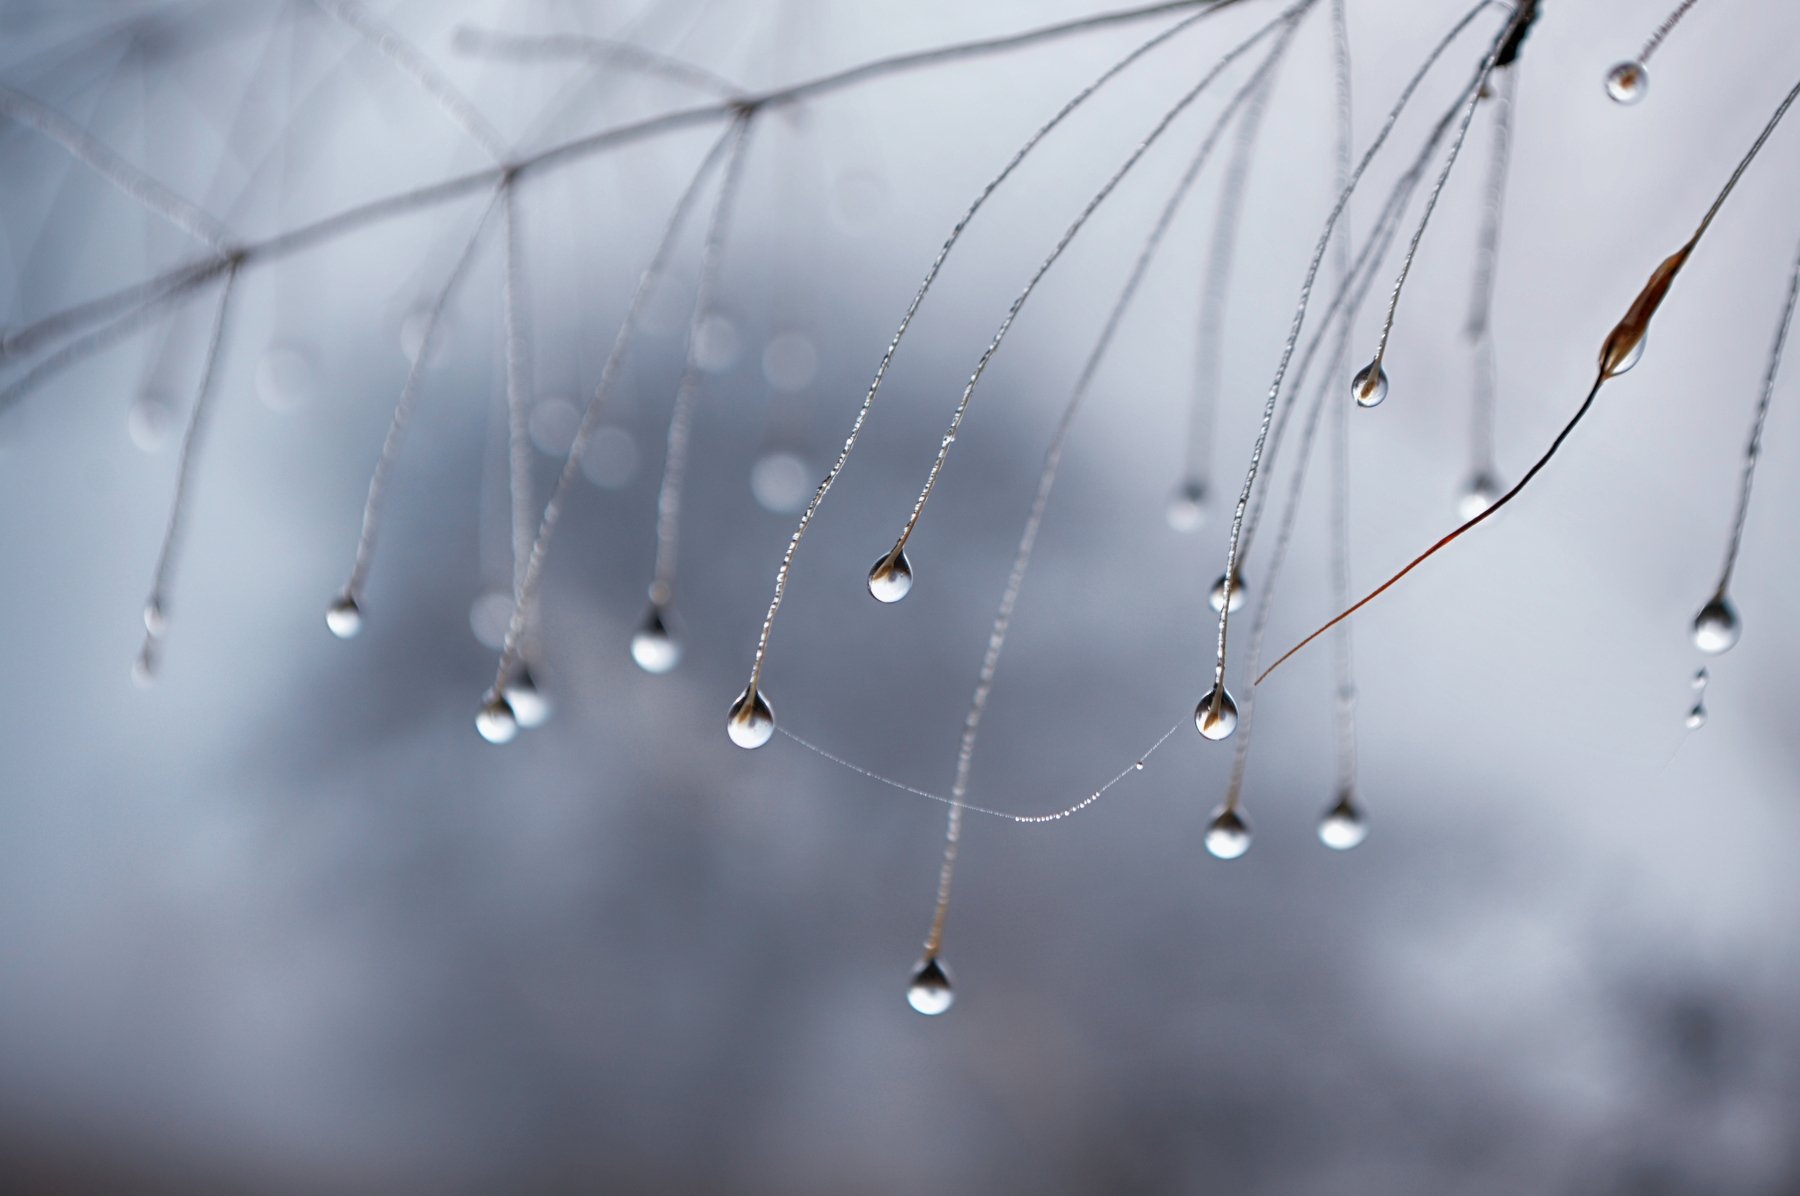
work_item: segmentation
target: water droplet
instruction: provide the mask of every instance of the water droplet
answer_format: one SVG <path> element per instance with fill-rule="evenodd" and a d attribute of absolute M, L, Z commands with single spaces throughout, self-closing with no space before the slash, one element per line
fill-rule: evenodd
<path fill-rule="evenodd" d="M 1204 842 L 1207 851 L 1215 857 L 1222 860 L 1238 859 L 1247 852 L 1251 843 L 1250 827 L 1233 808 L 1221 807 L 1216 813 L 1206 832 Z"/>
<path fill-rule="evenodd" d="M 1647 334 L 1641 332 L 1636 341 L 1608 374 L 1609 378 L 1616 377 L 1630 370 L 1642 359 L 1647 341 Z"/>
<path fill-rule="evenodd" d="M 695 364 L 702 370 L 709 373 L 723 372 L 734 364 L 740 354 L 742 338 L 735 324 L 727 317 L 716 312 L 705 317 L 695 330 L 692 351 Z"/>
<path fill-rule="evenodd" d="M 538 451 L 553 458 L 565 458 L 577 434 L 582 414 L 571 400 L 556 395 L 540 399 L 531 406 L 527 416 L 527 428 L 529 439 Z"/>
<path fill-rule="evenodd" d="M 492 590 L 477 596 L 471 604 L 469 618 L 471 631 L 477 641 L 488 649 L 496 651 L 502 649 L 510 624 L 513 607 L 512 593 L 500 590 Z"/>
<path fill-rule="evenodd" d="M 770 706 L 757 689 L 747 688 L 732 705 L 728 713 L 728 735 L 733 743 L 742 748 L 753 749 L 763 746 L 772 738 L 775 728 L 775 719 Z"/>
<path fill-rule="evenodd" d="M 1368 830 L 1366 818 L 1349 791 L 1340 793 L 1337 802 L 1325 812 L 1318 825 L 1318 836 L 1324 845 L 1335 850 L 1344 851 L 1355 847 L 1365 840 Z"/>
<path fill-rule="evenodd" d="M 278 343 L 267 347 L 257 365 L 255 375 L 255 388 L 260 399 L 268 409 L 279 412 L 290 411 L 305 404 L 314 395 L 316 371 L 311 353 L 298 344 Z"/>
<path fill-rule="evenodd" d="M 553 711 L 552 704 L 539 688 L 528 666 L 522 660 L 514 668 L 503 690 L 503 696 L 520 728 L 533 729 L 540 727 L 548 721 Z"/>
<path fill-rule="evenodd" d="M 653 603 L 649 608 L 644 620 L 631 639 L 630 650 L 634 662 L 646 672 L 653 674 L 666 674 L 676 666 L 681 656 L 681 646 L 669 629 L 664 608 Z"/>
<path fill-rule="evenodd" d="M 1207 491 L 1204 483 L 1196 480 L 1188 480 L 1181 485 L 1167 507 L 1166 516 L 1169 527 L 1180 532 L 1194 532 L 1201 528 L 1205 521 Z"/>
<path fill-rule="evenodd" d="M 363 615 L 353 595 L 344 590 L 333 600 L 326 613 L 325 620 L 330 631 L 340 639 L 351 639 L 359 633 L 363 625 Z"/>
<path fill-rule="evenodd" d="M 1359 406 L 1370 408 L 1377 406 L 1387 397 L 1389 384 L 1385 369 L 1377 362 L 1372 362 L 1353 377 L 1352 394 Z"/>
<path fill-rule="evenodd" d="M 1607 94 L 1616 102 L 1623 105 L 1635 104 L 1644 97 L 1647 87 L 1647 69 L 1637 61 L 1625 61 L 1614 66 L 1608 73 L 1605 80 Z"/>
<path fill-rule="evenodd" d="M 1145 761 L 1141 759 L 1135 762 L 1134 767 L 1135 771 L 1142 771 L 1145 769 L 1146 765 Z"/>
<path fill-rule="evenodd" d="M 954 1002 L 953 986 L 948 972 L 934 955 L 920 962 L 912 976 L 907 993 L 907 1001 L 914 1010 L 926 1016 L 937 1016 L 947 1011 Z"/>
<path fill-rule="evenodd" d="M 133 401 L 127 413 L 127 429 L 134 446 L 146 453 L 157 452 L 167 443 L 176 419 L 174 404 L 168 396 L 156 390 L 146 390 Z"/>
<path fill-rule="evenodd" d="M 143 619 L 146 632 L 152 637 L 160 637 L 165 634 L 168 622 L 166 613 L 159 599 L 153 598 L 146 603 L 143 613 Z"/>
<path fill-rule="evenodd" d="M 582 473 L 591 483 L 604 489 L 620 489 L 628 485 L 635 475 L 639 454 L 631 432 L 616 426 L 598 428 L 588 441 L 581 462 Z"/>
<path fill-rule="evenodd" d="M 804 506 L 810 492 L 811 475 L 805 461 L 795 453 L 778 450 L 766 454 L 753 465 L 750 480 L 753 496 L 764 509 L 776 513 L 796 513 Z"/>
<path fill-rule="evenodd" d="M 1739 638 L 1740 626 L 1736 611 L 1728 599 L 1721 593 L 1707 603 L 1697 614 L 1692 625 L 1694 642 L 1701 651 L 1711 654 L 1723 653 L 1735 645 Z"/>
<path fill-rule="evenodd" d="M 1685 718 L 1685 725 L 1690 730 L 1697 730 L 1705 724 L 1707 717 L 1707 712 L 1702 702 L 1696 701 Z"/>
<path fill-rule="evenodd" d="M 1697 670 L 1691 683 L 1693 689 L 1697 691 L 1703 690 L 1708 683 L 1710 678 L 1708 670 L 1703 666 Z"/>
<path fill-rule="evenodd" d="M 1201 735 L 1210 740 L 1218 741 L 1229 737 L 1237 726 L 1238 712 L 1236 704 L 1227 691 L 1219 687 L 1209 691 L 1196 707 L 1195 714 L 1196 725 Z M 1215 695 L 1219 700 L 1215 709 Z"/>
<path fill-rule="evenodd" d="M 1215 613 L 1223 611 L 1227 603 L 1225 574 L 1221 574 L 1214 582 L 1209 593 L 1209 605 Z M 1234 613 L 1244 604 L 1247 594 L 1246 584 L 1241 573 L 1236 574 L 1230 586 L 1229 603 L 1230 611 Z"/>
<path fill-rule="evenodd" d="M 518 721 L 513 709 L 504 696 L 490 689 L 476 713 L 475 725 L 482 738 L 492 744 L 506 744 L 514 738 L 518 729 Z"/>
<path fill-rule="evenodd" d="M 873 597 L 883 603 L 895 603 L 904 598 L 912 589 L 913 579 L 909 561 L 903 551 L 888 553 L 877 560 L 868 573 L 868 590 Z"/>
<path fill-rule="evenodd" d="M 762 356 L 762 368 L 765 379 L 774 390 L 789 393 L 801 392 L 810 385 L 817 373 L 818 357 L 814 344 L 805 334 L 797 331 L 785 331 L 774 336 L 766 343 Z"/>
<path fill-rule="evenodd" d="M 1458 500 L 1458 515 L 1465 521 L 1475 518 L 1490 508 L 1502 493 L 1501 484 L 1490 474 L 1483 472 L 1474 475 L 1468 480 Z"/>

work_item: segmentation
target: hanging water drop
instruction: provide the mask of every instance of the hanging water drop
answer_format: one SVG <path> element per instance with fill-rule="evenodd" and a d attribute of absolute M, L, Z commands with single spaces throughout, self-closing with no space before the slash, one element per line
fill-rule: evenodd
<path fill-rule="evenodd" d="M 514 738 L 518 729 L 518 721 L 514 711 L 504 695 L 490 689 L 476 713 L 475 725 L 482 738 L 493 744 L 506 744 Z"/>
<path fill-rule="evenodd" d="M 1216 858 L 1223 860 L 1237 859 L 1247 852 L 1251 843 L 1250 829 L 1246 821 L 1232 808 L 1228 806 L 1219 808 L 1206 832 L 1204 842 L 1207 851 Z"/>
<path fill-rule="evenodd" d="M 1352 394 L 1359 407 L 1372 408 L 1380 404 L 1387 396 L 1389 383 L 1385 370 L 1378 361 L 1373 361 L 1354 376 L 1352 386 Z"/>
<path fill-rule="evenodd" d="M 1167 507 L 1166 516 L 1169 527 L 1180 532 L 1194 532 L 1201 528 L 1205 520 L 1205 503 L 1207 492 L 1204 483 L 1197 480 L 1188 480 L 1181 485 Z"/>
<path fill-rule="evenodd" d="M 167 616 L 159 598 L 152 597 L 146 604 L 143 613 L 143 621 L 148 636 L 160 638 L 167 631 Z"/>
<path fill-rule="evenodd" d="M 1474 475 L 1468 480 L 1458 500 L 1458 515 L 1465 521 L 1475 518 L 1491 507 L 1502 492 L 1501 484 L 1490 474 L 1483 472 Z"/>
<path fill-rule="evenodd" d="M 1640 332 L 1636 340 L 1625 354 L 1608 373 L 1609 378 L 1616 377 L 1632 369 L 1642 359 L 1648 334 Z"/>
<path fill-rule="evenodd" d="M 1233 578 L 1229 588 L 1229 599 L 1226 593 L 1226 576 L 1222 573 L 1214 582 L 1209 593 L 1209 605 L 1215 613 L 1224 612 L 1228 600 L 1230 611 L 1234 613 L 1243 605 L 1247 595 L 1247 589 L 1241 573 L 1236 573 Z"/>
<path fill-rule="evenodd" d="M 1195 711 L 1195 722 L 1200 734 L 1209 740 L 1220 741 L 1231 735 L 1237 725 L 1238 717 L 1237 707 L 1230 694 L 1221 687 L 1214 687 L 1198 704 Z"/>
<path fill-rule="evenodd" d="M 1352 849 L 1364 841 L 1368 830 L 1365 816 L 1349 791 L 1345 790 L 1321 818 L 1317 829 L 1320 840 L 1327 847 L 1340 851 Z"/>
<path fill-rule="evenodd" d="M 1617 64 L 1606 75 L 1605 83 L 1607 94 L 1617 103 L 1624 105 L 1634 104 L 1643 98 L 1647 88 L 1647 69 L 1638 61 L 1626 61 Z"/>
<path fill-rule="evenodd" d="M 676 666 L 681 656 L 681 646 L 669 629 L 665 608 L 652 602 L 642 623 L 631 639 L 630 650 L 634 662 L 648 674 L 666 674 Z"/>
<path fill-rule="evenodd" d="M 1720 592 L 1696 614 L 1692 627 L 1695 645 L 1702 651 L 1711 654 L 1723 653 L 1735 645 L 1740 635 L 1739 619 L 1733 606 L 1724 594 Z"/>
<path fill-rule="evenodd" d="M 741 748 L 754 749 L 764 745 L 774 736 L 775 720 L 770 706 L 756 688 L 746 689 L 732 705 L 728 713 L 728 735 L 732 742 Z"/>
<path fill-rule="evenodd" d="M 1694 695 L 1694 702 L 1685 719 L 1685 724 L 1689 730 L 1697 730 L 1706 723 L 1707 713 L 1704 704 L 1704 692 L 1709 680 L 1708 670 L 1703 667 L 1696 671 L 1692 684 Z"/>
<path fill-rule="evenodd" d="M 325 620 L 328 628 L 338 638 L 347 640 L 356 636 L 362 628 L 363 622 L 362 612 L 353 595 L 348 591 L 343 591 L 333 600 L 326 613 Z"/>
<path fill-rule="evenodd" d="M 528 666 L 521 660 L 513 669 L 503 690 L 504 700 L 511 709 L 519 728 L 534 729 L 546 724 L 552 713 L 552 704 L 539 688 Z"/>
<path fill-rule="evenodd" d="M 873 597 L 883 603 L 893 603 L 901 600 L 910 592 L 913 580 L 910 564 L 904 552 L 897 549 L 877 560 L 868 573 L 868 590 Z"/>
<path fill-rule="evenodd" d="M 914 1010 L 926 1016 L 937 1016 L 947 1011 L 954 1002 L 953 986 L 949 974 L 936 957 L 932 956 L 922 961 L 913 974 L 907 992 L 907 1001 Z"/>

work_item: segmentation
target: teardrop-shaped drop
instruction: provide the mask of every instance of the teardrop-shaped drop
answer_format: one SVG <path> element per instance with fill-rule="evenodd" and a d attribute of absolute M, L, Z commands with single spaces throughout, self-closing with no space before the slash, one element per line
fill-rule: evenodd
<path fill-rule="evenodd" d="M 1703 704 L 1697 701 L 1690 710 L 1685 719 L 1685 726 L 1690 730 L 1696 730 L 1704 726 L 1707 718 L 1707 712 Z"/>
<path fill-rule="evenodd" d="M 947 971 L 936 957 L 932 956 L 922 961 L 913 973 L 907 992 L 907 1001 L 914 1010 L 926 1016 L 937 1016 L 947 1011 L 954 1002 L 953 986 Z"/>
<path fill-rule="evenodd" d="M 1458 515 L 1465 521 L 1475 518 L 1491 507 L 1502 492 L 1500 484 L 1490 473 L 1482 472 L 1474 475 L 1467 481 L 1458 499 Z"/>
<path fill-rule="evenodd" d="M 553 711 L 552 704 L 538 686 L 528 666 L 521 660 L 513 669 L 503 690 L 504 699 L 511 709 L 519 728 L 534 729 L 546 724 Z"/>
<path fill-rule="evenodd" d="M 664 608 L 652 602 L 643 622 L 631 638 L 630 651 L 634 662 L 646 672 L 653 674 L 666 674 L 676 666 L 681 656 L 681 646 L 670 630 Z"/>
<path fill-rule="evenodd" d="M 1352 849 L 1364 841 L 1368 830 L 1365 816 L 1349 791 L 1343 791 L 1335 803 L 1322 815 L 1317 829 L 1320 840 L 1327 847 L 1340 851 Z"/>
<path fill-rule="evenodd" d="M 1642 99 L 1647 89 L 1647 72 L 1645 67 L 1636 60 L 1617 63 L 1608 73 L 1605 80 L 1607 94 L 1616 102 L 1623 105 L 1635 104 Z"/>
<path fill-rule="evenodd" d="M 1636 340 L 1612 369 L 1608 373 L 1609 378 L 1616 377 L 1632 369 L 1643 357 L 1648 334 L 1641 331 Z"/>
<path fill-rule="evenodd" d="M 143 614 L 144 625 L 147 634 L 153 637 L 161 637 L 167 631 L 167 618 L 166 613 L 159 599 L 153 598 L 146 603 Z"/>
<path fill-rule="evenodd" d="M 1167 507 L 1166 518 L 1171 529 L 1181 532 L 1195 532 L 1205 523 L 1205 503 L 1207 492 L 1204 483 L 1197 480 L 1188 480 L 1181 485 Z"/>
<path fill-rule="evenodd" d="M 1246 821 L 1232 808 L 1222 806 L 1215 815 L 1206 832 L 1204 842 L 1207 851 L 1216 858 L 1223 860 L 1237 859 L 1247 852 L 1251 843 L 1250 829 Z"/>
<path fill-rule="evenodd" d="M 1224 611 L 1228 600 L 1230 612 L 1234 613 L 1240 609 L 1246 599 L 1247 589 L 1241 571 L 1234 576 L 1230 586 L 1229 600 L 1226 594 L 1226 577 L 1222 573 L 1214 582 L 1209 593 L 1209 605 L 1215 613 Z"/>
<path fill-rule="evenodd" d="M 741 748 L 754 749 L 763 746 L 773 737 L 776 722 L 771 708 L 758 689 L 747 688 L 731 706 L 728 715 L 728 735 L 732 742 Z"/>
<path fill-rule="evenodd" d="M 1237 705 L 1226 690 L 1219 686 L 1208 692 L 1196 707 L 1195 714 L 1196 725 L 1201 735 L 1210 740 L 1219 741 L 1231 735 L 1237 725 L 1238 717 Z M 1215 696 L 1218 702 L 1215 708 Z"/>
<path fill-rule="evenodd" d="M 1706 604 L 1695 617 L 1692 627 L 1695 645 L 1702 651 L 1711 654 L 1723 653 L 1735 645 L 1740 633 L 1739 619 L 1733 606 L 1725 595 L 1719 594 Z"/>
<path fill-rule="evenodd" d="M 326 623 L 330 631 L 340 639 L 349 639 L 355 637 L 362 628 L 363 622 L 362 613 L 353 595 L 347 591 L 343 591 L 333 600 L 326 613 Z"/>
<path fill-rule="evenodd" d="M 883 603 L 893 603 L 901 600 L 910 592 L 913 579 L 909 561 L 903 551 L 888 553 L 878 559 L 871 568 L 868 575 L 868 590 L 873 597 Z"/>
<path fill-rule="evenodd" d="M 1354 376 L 1352 386 L 1352 394 L 1359 407 L 1372 408 L 1378 405 L 1388 396 L 1388 379 L 1384 369 L 1377 361 L 1373 361 Z"/>
<path fill-rule="evenodd" d="M 476 728 L 483 739 L 493 744 L 504 744 L 509 742 L 517 735 L 518 721 L 514 711 L 503 694 L 490 690 L 478 710 L 475 721 Z"/>

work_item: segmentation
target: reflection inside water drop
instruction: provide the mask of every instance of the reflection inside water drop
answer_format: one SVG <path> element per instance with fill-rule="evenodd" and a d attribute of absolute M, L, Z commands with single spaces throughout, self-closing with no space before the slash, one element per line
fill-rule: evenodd
<path fill-rule="evenodd" d="M 1204 841 L 1206 850 L 1215 857 L 1222 860 L 1237 859 L 1246 853 L 1251 843 L 1250 829 L 1246 821 L 1233 808 L 1221 807 L 1216 813 L 1207 830 Z"/>
<path fill-rule="evenodd" d="M 948 1010 L 954 1002 L 953 986 L 948 972 L 934 956 L 920 962 L 912 977 L 907 992 L 908 1003 L 915 1011 L 928 1016 L 937 1016 Z"/>
<path fill-rule="evenodd" d="M 1216 687 L 1201 699 L 1195 710 L 1195 722 L 1200 734 L 1210 740 L 1218 741 L 1229 737 L 1237 725 L 1238 711 L 1235 702 L 1223 687 Z"/>
<path fill-rule="evenodd" d="M 643 621 L 631 639 L 630 650 L 634 662 L 647 673 L 664 674 L 672 670 L 679 661 L 681 653 L 680 645 L 669 628 L 666 609 L 652 602 Z"/>
<path fill-rule="evenodd" d="M 770 705 L 756 688 L 747 688 L 733 703 L 728 713 L 728 736 L 735 745 L 747 749 L 759 748 L 769 742 L 775 731 L 775 720 Z"/>
<path fill-rule="evenodd" d="M 1615 102 L 1625 105 L 1634 104 L 1643 98 L 1647 88 L 1647 70 L 1642 64 L 1635 61 L 1627 61 L 1616 64 L 1606 75 L 1605 84 L 1607 93 Z"/>
<path fill-rule="evenodd" d="M 1734 607 L 1725 595 L 1719 593 L 1697 613 L 1692 625 L 1693 638 L 1696 646 L 1702 651 L 1711 654 L 1723 653 L 1733 647 L 1738 640 L 1740 632 L 1739 620 Z"/>

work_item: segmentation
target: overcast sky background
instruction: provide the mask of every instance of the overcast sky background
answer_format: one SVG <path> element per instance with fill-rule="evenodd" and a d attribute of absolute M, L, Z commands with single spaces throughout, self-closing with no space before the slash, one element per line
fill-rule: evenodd
<path fill-rule="evenodd" d="M 933 897 L 944 810 L 815 758 L 785 739 L 745 754 L 722 735 L 793 519 L 757 505 L 751 467 L 780 448 L 821 474 L 920 275 L 973 194 L 1064 99 L 1158 25 L 1154 21 L 876 82 L 759 123 L 722 272 L 722 334 L 698 411 L 678 610 L 686 657 L 668 677 L 641 674 L 626 653 L 652 568 L 656 479 L 699 252 L 691 227 L 607 418 L 602 482 L 578 485 L 548 567 L 538 675 L 557 705 L 551 724 L 495 749 L 471 725 L 495 658 L 471 630 L 471 605 L 507 583 L 497 239 L 484 238 L 396 470 L 359 639 L 334 640 L 321 615 L 349 569 L 367 480 L 406 370 L 401 328 L 443 278 L 479 212 L 479 196 L 377 226 L 243 276 L 176 578 L 162 677 L 145 692 L 128 675 L 174 476 L 179 423 L 145 453 L 127 415 L 148 390 L 187 410 L 211 307 L 208 299 L 46 386 L 0 420 L 8 696 L 0 743 L 0 1175 L 66 1190 L 479 1191 L 561 1188 L 680 1191 L 1800 1192 L 1800 989 L 1794 558 L 1800 455 L 1791 376 L 1778 391 L 1735 593 L 1745 635 L 1730 655 L 1703 661 L 1686 630 L 1717 576 L 1749 422 L 1795 244 L 1796 129 L 1779 130 L 1658 314 L 1643 365 L 1617 383 L 1527 496 L 1355 620 L 1368 843 L 1340 856 L 1313 837 L 1333 784 L 1329 653 L 1314 649 L 1264 689 L 1245 799 L 1256 845 L 1232 864 L 1201 849 L 1231 754 L 1185 729 L 1090 811 L 1044 829 L 971 819 L 945 946 L 958 1004 L 927 1020 L 902 1000 Z M 1167 45 L 1072 119 L 973 223 L 900 355 L 860 449 L 800 554 L 766 682 L 783 727 L 909 786 L 947 791 L 961 722 L 1051 428 L 1149 223 L 1225 93 L 1201 101 L 1144 160 L 1046 280 L 987 376 L 909 554 L 918 580 L 905 603 L 878 608 L 862 580 L 909 510 L 963 381 L 1015 293 L 1092 191 L 1195 76 L 1274 8 L 1258 0 Z M 1207 689 L 1223 508 L 1194 536 L 1167 528 L 1193 371 L 1193 330 L 1219 174 L 1199 187 L 1078 421 L 977 753 L 972 802 L 1030 814 L 1065 807 L 1130 764 Z M 1600 78 L 1650 33 L 1660 9 L 1549 3 L 1524 52 L 1497 301 L 1502 472 L 1516 478 L 1581 400 L 1600 341 L 1658 260 L 1679 245 L 1799 70 L 1800 12 L 1701 5 L 1659 53 L 1641 106 L 1610 104 Z M 388 62 L 307 5 L 7 3 L 0 6 L 0 83 L 51 105 L 249 238 L 483 164 L 482 155 Z M 459 55 L 455 27 L 627 34 L 753 87 L 1090 10 L 1077 0 L 982 4 L 411 2 L 376 6 L 521 144 L 540 145 L 694 101 L 681 85 Z M 1352 416 L 1354 580 L 1365 590 L 1450 526 L 1466 459 L 1471 360 L 1462 336 L 1490 131 L 1480 119 L 1425 242 L 1393 339 L 1387 404 Z M 557 398 L 587 395 L 664 215 L 715 131 L 700 128 L 531 178 L 522 199 L 535 385 L 553 443 Z M 1323 6 L 1295 42 L 1254 164 L 1226 326 L 1215 479 L 1235 491 L 1334 171 L 1330 48 Z M 27 129 L 0 123 L 0 324 L 13 326 L 191 257 L 195 249 Z M 1359 147 L 1457 6 L 1351 3 Z M 1330 613 L 1323 472 L 1315 474 L 1269 641 L 1282 648 Z M 1460 43 L 1372 172 L 1356 228 L 1478 58 L 1497 12 Z M 763 350 L 784 333 L 814 348 L 815 376 L 794 394 L 771 387 Z M 310 363 L 286 410 L 262 401 L 271 345 Z M 1685 731 L 1691 673 L 1709 664 L 1708 725 Z M 1366 311 L 1352 353 L 1364 360 L 1378 328 Z"/>

